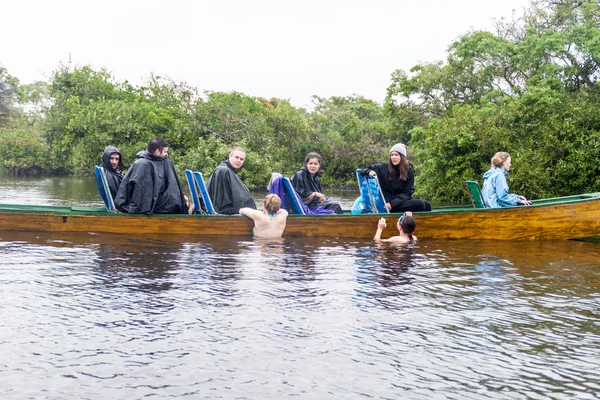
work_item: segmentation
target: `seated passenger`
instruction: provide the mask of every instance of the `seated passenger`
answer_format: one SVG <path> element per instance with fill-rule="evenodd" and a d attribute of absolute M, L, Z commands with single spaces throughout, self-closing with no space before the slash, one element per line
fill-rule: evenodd
<path fill-rule="evenodd" d="M 247 207 L 256 210 L 256 206 L 253 198 L 249 190 L 242 182 L 236 174 L 245 162 L 245 151 L 239 147 L 234 147 L 229 154 L 228 160 L 224 160 L 215 170 L 208 179 L 206 186 L 216 212 L 220 214 L 239 214 L 240 208 Z"/>
<path fill-rule="evenodd" d="M 491 160 L 491 169 L 485 172 L 483 176 L 484 180 L 482 191 L 482 196 L 486 207 L 493 208 L 521 205 L 532 205 L 524 196 L 508 193 L 508 187 L 506 177 L 511 166 L 511 158 L 508 152 L 497 152 Z"/>
<path fill-rule="evenodd" d="M 134 162 L 127 172 L 119 188 L 115 201 L 116 208 L 123 212 L 134 214 L 188 214 L 187 199 L 184 195 L 172 162 L 168 157 L 168 144 L 163 138 L 154 137 L 148 144 L 147 151 L 142 151 L 137 154 L 138 159 Z"/>
<path fill-rule="evenodd" d="M 414 191 L 414 167 L 406 160 L 407 152 L 406 147 L 403 143 L 398 143 L 391 148 L 388 162 L 378 164 L 362 169 L 360 173 L 364 176 L 368 175 L 372 177 L 377 177 L 386 203 L 386 209 L 390 212 L 398 212 L 409 211 L 413 212 L 424 211 L 431 211 L 431 205 L 428 201 L 412 198 Z"/>
<path fill-rule="evenodd" d="M 286 221 L 288 214 L 287 210 L 281 209 L 281 199 L 275 194 L 269 194 L 264 198 L 262 211 L 247 207 L 241 208 L 238 212 L 254 221 L 253 235 L 256 237 L 267 238 L 276 238 L 281 237 L 286 225 Z"/>
<path fill-rule="evenodd" d="M 306 206 L 311 210 L 320 207 L 331 210 L 337 214 L 342 214 L 343 212 L 340 204 L 329 200 L 322 192 L 320 181 L 318 175 L 321 165 L 322 158 L 317 152 L 311 152 L 306 155 L 304 162 L 304 166 L 291 177 L 291 182 L 294 188 Z"/>
<path fill-rule="evenodd" d="M 121 154 L 117 148 L 109 145 L 105 149 L 102 158 L 102 165 L 113 200 L 116 197 L 118 189 L 124 177 L 123 172 L 124 168 Z"/>
<path fill-rule="evenodd" d="M 411 234 L 416 230 L 416 221 L 412 216 L 412 212 L 405 212 L 398 220 L 397 224 L 397 228 L 399 232 L 399 236 L 393 236 L 387 239 L 382 240 L 388 242 L 403 243 L 412 243 L 416 241 L 417 237 Z M 378 223 L 378 227 L 374 239 L 378 241 L 381 240 L 381 236 L 383 229 L 387 226 L 385 218 L 381 218 Z"/>

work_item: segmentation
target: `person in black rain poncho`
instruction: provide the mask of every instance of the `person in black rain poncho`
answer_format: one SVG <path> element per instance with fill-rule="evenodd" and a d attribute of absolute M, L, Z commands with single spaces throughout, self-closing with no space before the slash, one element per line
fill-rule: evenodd
<path fill-rule="evenodd" d="M 321 167 L 322 156 L 315 152 L 311 152 L 306 155 L 303 167 L 292 176 L 291 181 L 294 188 L 306 206 L 313 211 L 320 208 L 333 211 L 337 214 L 342 214 L 343 212 L 340 204 L 329 200 L 322 192 L 321 186 L 318 174 Z"/>
<path fill-rule="evenodd" d="M 173 165 L 168 156 L 168 144 L 163 138 L 154 137 L 148 144 L 148 149 L 137 154 L 138 158 L 128 170 L 122 182 L 115 199 L 115 207 L 122 212 L 134 214 L 188 214 L 187 200 L 183 193 Z"/>
<path fill-rule="evenodd" d="M 119 187 L 124 177 L 123 172 L 124 168 L 122 160 L 122 155 L 116 147 L 110 145 L 105 148 L 102 158 L 102 166 L 104 169 L 109 188 L 113 199 L 116 197 Z"/>
<path fill-rule="evenodd" d="M 223 161 L 215 170 L 207 181 L 207 190 L 217 213 L 222 214 L 239 214 L 240 208 L 247 207 L 252 209 L 256 209 L 256 205 L 250 192 L 235 173 L 241 168 L 245 160 L 245 151 L 239 147 L 235 147 L 230 151 L 228 159 Z"/>
<path fill-rule="evenodd" d="M 360 173 L 364 176 L 368 175 L 372 177 L 377 177 L 385 199 L 387 210 L 391 212 L 398 212 L 409 211 L 414 212 L 431 211 L 431 205 L 428 201 L 412 198 L 414 191 L 414 170 L 412 164 L 408 164 L 406 146 L 401 143 L 397 143 L 391 148 L 388 162 L 378 164 L 362 169 Z"/>

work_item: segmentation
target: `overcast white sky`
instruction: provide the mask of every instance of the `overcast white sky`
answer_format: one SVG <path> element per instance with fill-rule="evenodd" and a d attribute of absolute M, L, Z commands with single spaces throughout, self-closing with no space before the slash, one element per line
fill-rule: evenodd
<path fill-rule="evenodd" d="M 147 79 L 151 72 L 185 82 L 203 91 L 239 91 L 248 95 L 289 99 L 296 106 L 308 106 L 312 95 L 327 97 L 359 94 L 377 101 L 383 101 L 393 70 L 408 70 L 418 62 L 445 60 L 447 47 L 457 38 L 473 29 L 492 29 L 494 19 L 511 17 L 513 9 L 519 16 L 529 0 L 246 0 L 229 1 L 185 0 L 160 1 L 152 0 L 108 0 L 98 1 L 76 0 L 4 0 L 0 6 L 0 64 L 24 83 L 47 79 L 60 63 L 70 60 L 77 65 L 90 65 L 96 69 L 104 67 L 119 81 L 127 80 L 136 85 Z"/>

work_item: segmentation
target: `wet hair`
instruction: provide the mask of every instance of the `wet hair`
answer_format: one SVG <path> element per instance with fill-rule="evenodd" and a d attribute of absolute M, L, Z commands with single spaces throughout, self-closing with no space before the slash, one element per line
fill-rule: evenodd
<path fill-rule="evenodd" d="M 491 162 L 492 167 L 500 168 L 505 161 L 510 157 L 509 153 L 505 152 L 498 152 L 492 157 Z"/>
<path fill-rule="evenodd" d="M 399 179 L 406 181 L 408 177 L 409 167 L 408 161 L 404 155 L 398 152 L 401 158 L 398 168 L 399 172 Z M 388 163 L 389 180 L 393 180 L 396 179 L 396 169 L 391 160 L 391 153 L 387 165 Z"/>
<path fill-rule="evenodd" d="M 415 231 L 416 227 L 416 220 L 411 216 L 404 214 L 399 219 L 399 224 L 403 232 L 409 236 L 409 239 L 410 243 L 413 243 L 413 238 L 412 233 Z"/>
<path fill-rule="evenodd" d="M 304 161 L 304 166 L 306 166 L 308 162 L 312 159 L 317 159 L 317 160 L 321 166 L 322 162 L 322 156 L 319 154 L 315 152 L 311 152 L 307 154 Z"/>
<path fill-rule="evenodd" d="M 269 214 L 274 214 L 278 212 L 281 206 L 281 200 L 279 196 L 275 194 L 270 194 L 265 197 L 263 202 L 264 206 L 264 208 L 267 212 Z"/>
<path fill-rule="evenodd" d="M 157 137 L 153 137 L 149 142 L 147 148 L 148 152 L 152 154 L 157 150 L 160 150 L 164 148 L 169 146 L 168 142 L 164 139 Z"/>
<path fill-rule="evenodd" d="M 235 151 L 239 151 L 245 154 L 246 153 L 244 149 L 240 147 L 239 147 L 235 146 L 237 147 L 232 148 L 229 154 L 230 157 Z"/>

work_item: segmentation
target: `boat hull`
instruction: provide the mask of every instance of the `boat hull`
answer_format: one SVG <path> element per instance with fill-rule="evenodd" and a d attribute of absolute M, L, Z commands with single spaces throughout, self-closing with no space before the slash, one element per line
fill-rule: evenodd
<path fill-rule="evenodd" d="M 461 207 L 440 208 L 427 213 L 415 213 L 417 228 L 415 234 L 421 239 L 476 239 L 499 240 L 572 239 L 579 239 L 600 235 L 600 192 L 582 195 L 536 201 L 533 206 L 495 209 L 477 209 Z M 144 234 L 165 234 L 211 236 L 251 236 L 253 222 L 242 216 L 207 215 L 132 215 L 108 212 L 97 208 L 12 205 L 0 205 L 0 230 L 28 231 L 117 233 L 133 235 Z M 344 237 L 360 239 L 372 238 L 382 214 L 338 215 L 289 215 L 284 237 Z M 388 221 L 383 238 L 396 234 L 396 219 L 400 214 L 384 215 Z"/>

